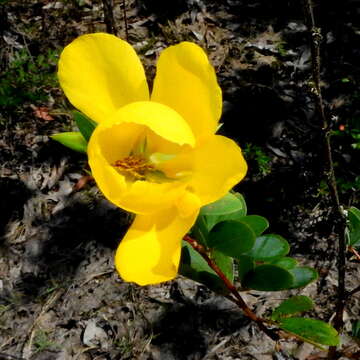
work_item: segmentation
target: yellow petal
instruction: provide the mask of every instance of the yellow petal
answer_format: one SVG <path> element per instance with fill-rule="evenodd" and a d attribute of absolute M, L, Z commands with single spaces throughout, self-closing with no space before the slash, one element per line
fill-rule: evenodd
<path fill-rule="evenodd" d="M 142 285 L 155 284 L 173 279 L 177 274 L 180 259 L 181 249 L 181 238 L 187 233 L 194 223 L 198 214 L 198 210 L 190 216 L 185 218 L 179 217 L 175 208 L 170 208 L 155 214 L 149 215 L 137 215 L 133 223 L 118 247 L 115 258 L 115 265 L 118 272 L 125 281 L 132 282 Z"/>
<path fill-rule="evenodd" d="M 200 47 L 195 44 L 187 42 L 184 42 L 177 45 L 169 47 L 162 52 L 157 63 L 157 70 L 151 100 L 167 105 L 175 110 L 188 122 L 197 138 L 215 133 L 218 121 L 221 115 L 222 105 L 222 95 L 216 79 L 216 74 L 205 53 Z"/>
<path fill-rule="evenodd" d="M 159 103 L 146 101 L 132 103 L 120 109 L 111 117 L 106 125 L 107 127 L 124 122 L 135 123 L 141 125 L 145 125 L 162 138 L 166 140 L 180 145 L 187 144 L 191 146 L 195 146 L 195 138 L 190 126 L 178 113 L 171 108 L 165 105 Z"/>
<path fill-rule="evenodd" d="M 247 165 L 242 155 L 240 147 L 233 141 L 229 138 L 218 135 L 210 136 L 204 143 L 202 143 L 199 147 L 195 148 L 191 155 L 190 155 L 194 162 L 193 175 L 189 183 L 189 187 L 200 199 L 202 205 L 210 203 L 222 197 L 246 175 L 247 169 Z"/>
<path fill-rule="evenodd" d="M 186 190 L 176 201 L 175 204 L 177 207 L 180 216 L 185 217 L 191 216 L 194 212 L 198 211 L 198 209 L 202 206 L 199 197 L 191 192 Z"/>
<path fill-rule="evenodd" d="M 163 208 L 171 206 L 174 202 L 184 191 L 186 183 L 183 179 L 164 181 L 157 183 L 143 180 L 132 182 L 126 181 L 124 175 L 118 172 L 114 166 L 115 162 L 129 155 L 139 141 L 146 139 L 149 153 L 160 153 L 176 155 L 182 151 L 184 147 L 191 148 L 187 143 L 193 144 L 195 140 L 187 123 L 173 110 L 161 104 L 149 102 L 137 102 L 125 106 L 115 113 L 114 117 L 98 125 L 92 135 L 88 147 L 88 155 L 90 167 L 98 186 L 107 199 L 125 210 L 139 214 L 144 214 L 156 212 Z M 180 162 L 179 165 L 175 163 L 172 168 L 176 172 L 188 170 L 191 163 L 191 159 L 186 163 Z"/>
<path fill-rule="evenodd" d="M 143 67 L 133 48 L 126 42 L 112 35 L 101 33 L 80 36 L 65 48 L 60 56 L 58 73 L 60 84 L 69 100 L 78 109 L 97 122 L 104 121 L 117 109 L 129 103 L 136 101 L 149 100 L 149 92 Z"/>

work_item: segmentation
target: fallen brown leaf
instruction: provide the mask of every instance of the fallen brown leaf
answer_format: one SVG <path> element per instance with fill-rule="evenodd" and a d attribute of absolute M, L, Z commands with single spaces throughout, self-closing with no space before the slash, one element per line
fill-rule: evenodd
<path fill-rule="evenodd" d="M 30 105 L 34 112 L 34 114 L 36 117 L 46 121 L 51 121 L 55 119 L 49 114 L 49 108 L 45 107 L 38 107 L 34 105 Z"/>

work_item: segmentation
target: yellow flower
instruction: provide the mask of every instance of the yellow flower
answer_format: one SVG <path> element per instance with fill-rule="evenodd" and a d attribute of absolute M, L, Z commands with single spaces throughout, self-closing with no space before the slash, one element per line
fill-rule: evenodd
<path fill-rule="evenodd" d="M 193 43 L 184 42 L 166 49 L 160 54 L 152 93 L 150 97 L 143 67 L 133 48 L 126 42 L 110 34 L 98 33 L 81 36 L 64 49 L 59 62 L 59 81 L 66 95 L 74 106 L 98 123 L 88 145 L 89 164 L 97 184 L 107 199 L 119 207 L 136 214 L 135 219 L 119 246 L 115 258 L 115 265 L 122 278 L 142 285 L 159 283 L 175 277 L 179 266 L 182 238 L 194 224 L 201 206 L 218 200 L 246 175 L 247 166 L 236 143 L 226 137 L 215 135 L 222 108 L 222 94 L 217 82 L 215 72 L 203 50 Z"/>

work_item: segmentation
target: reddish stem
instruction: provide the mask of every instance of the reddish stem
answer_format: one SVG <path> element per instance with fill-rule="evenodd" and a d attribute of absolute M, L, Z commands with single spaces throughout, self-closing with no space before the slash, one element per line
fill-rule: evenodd
<path fill-rule="evenodd" d="M 349 251 L 350 251 L 354 254 L 358 261 L 360 261 L 360 255 L 358 251 L 354 248 L 350 246 L 349 245 L 349 249 L 348 247 Z"/>
<path fill-rule="evenodd" d="M 222 271 L 217 265 L 210 257 L 205 247 L 197 242 L 196 240 L 187 235 L 183 239 L 191 245 L 195 251 L 197 251 L 204 259 L 212 270 L 216 271 L 215 272 L 223 282 L 226 287 L 233 296 L 230 295 L 225 297 L 237 304 L 238 307 L 243 310 L 244 314 L 252 320 L 257 323 L 260 329 L 266 333 L 272 340 L 276 341 L 280 338 L 278 334 L 264 325 L 265 320 L 257 316 L 248 306 L 239 293 L 234 285 L 230 282 Z"/>

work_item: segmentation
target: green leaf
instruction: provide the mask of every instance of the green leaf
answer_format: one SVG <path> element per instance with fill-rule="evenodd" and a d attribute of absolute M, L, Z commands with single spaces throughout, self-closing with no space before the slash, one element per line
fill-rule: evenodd
<path fill-rule="evenodd" d="M 254 270 L 247 273 L 244 278 L 242 284 L 244 287 L 256 290 L 263 291 L 278 291 L 288 289 L 292 286 L 294 279 L 292 275 L 286 270 L 280 267 L 274 265 L 266 264 L 264 265 L 257 266 Z"/>
<path fill-rule="evenodd" d="M 229 292 L 225 286 L 222 281 L 214 271 L 208 266 L 207 262 L 203 259 L 201 255 L 194 250 L 191 245 L 184 241 L 182 241 L 182 254 L 179 272 L 182 275 L 205 285 L 212 290 L 218 293 L 225 294 Z"/>
<path fill-rule="evenodd" d="M 201 244 L 207 247 L 208 236 L 209 232 L 208 230 L 206 221 L 204 216 L 199 215 L 194 226 L 193 227 L 191 231 L 191 235 Z"/>
<path fill-rule="evenodd" d="M 212 258 L 224 274 L 229 281 L 233 283 L 234 279 L 234 262 L 232 258 L 223 254 L 223 253 L 217 251 L 213 251 L 212 254 Z"/>
<path fill-rule="evenodd" d="M 254 259 L 246 255 L 241 255 L 243 256 L 238 257 L 237 268 L 238 272 L 238 276 L 241 282 L 244 278 L 247 273 L 251 271 L 255 268 L 255 264 Z"/>
<path fill-rule="evenodd" d="M 307 341 L 314 343 L 320 344 L 324 345 L 335 346 L 339 344 L 339 339 L 337 331 L 333 327 L 326 323 L 320 320 L 307 318 L 297 317 L 287 318 L 280 320 L 279 327 L 300 337 Z"/>
<path fill-rule="evenodd" d="M 90 138 L 92 133 L 98 124 L 92 120 L 85 115 L 80 112 L 76 111 L 73 112 L 74 119 L 81 133 L 86 141 L 88 142 Z"/>
<path fill-rule="evenodd" d="M 237 193 L 227 193 L 225 196 L 218 200 L 201 208 L 200 212 L 200 216 L 204 216 L 207 226 L 208 230 L 210 231 L 214 225 L 221 221 L 230 220 L 236 220 L 246 215 L 246 204 L 244 199 L 241 194 Z"/>
<path fill-rule="evenodd" d="M 52 139 L 73 150 L 80 152 L 86 153 L 87 149 L 87 143 L 83 136 L 82 136 L 80 132 L 65 132 L 56 134 L 50 136 Z"/>
<path fill-rule="evenodd" d="M 273 312 L 270 318 L 275 321 L 279 320 L 281 317 L 285 317 L 288 315 L 294 315 L 303 312 L 311 310 L 314 306 L 313 302 L 310 298 L 306 296 L 301 295 L 299 296 L 294 296 L 282 302 Z"/>
<path fill-rule="evenodd" d="M 292 269 L 287 270 L 293 275 L 294 279 L 294 283 L 291 287 L 292 289 L 306 286 L 307 285 L 318 278 L 318 274 L 317 271 L 312 268 L 308 267 L 296 267 Z"/>
<path fill-rule="evenodd" d="M 270 264 L 276 265 L 288 270 L 293 269 L 297 264 L 297 260 L 293 259 L 295 258 L 287 257 L 283 257 L 270 262 L 272 263 Z"/>
<path fill-rule="evenodd" d="M 213 216 L 218 215 L 225 215 L 240 211 L 243 212 L 247 209 L 243 198 L 240 193 L 236 195 L 232 193 L 228 193 L 220 199 L 201 208 L 201 215 L 209 215 Z"/>
<path fill-rule="evenodd" d="M 208 237 L 208 246 L 217 250 L 229 256 L 237 258 L 247 251 L 249 251 L 253 246 L 255 242 L 256 237 L 254 232 L 249 226 L 244 223 L 238 221 L 232 220 L 218 222 L 212 229 Z"/>
<path fill-rule="evenodd" d="M 254 247 L 250 251 L 245 254 L 252 257 L 258 261 L 271 261 L 284 256 L 289 252 L 290 248 L 288 242 L 283 238 L 279 235 L 272 234 L 268 234 L 259 237 L 256 239 Z"/>
<path fill-rule="evenodd" d="M 357 338 L 360 339 L 360 320 L 357 320 L 353 322 L 352 327 L 352 336 Z"/>
<path fill-rule="evenodd" d="M 246 224 L 252 228 L 256 235 L 257 236 L 261 235 L 269 226 L 269 223 L 267 219 L 261 216 L 255 215 L 250 215 L 242 217 L 238 220 Z"/>
<path fill-rule="evenodd" d="M 360 210 L 355 207 L 351 207 L 348 211 L 349 229 L 349 244 L 352 246 L 356 246 L 360 245 Z"/>

